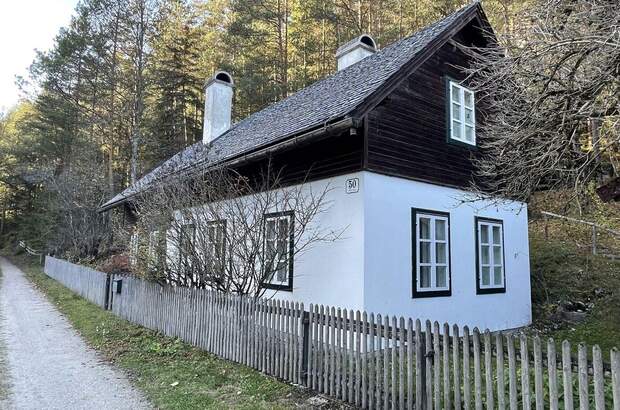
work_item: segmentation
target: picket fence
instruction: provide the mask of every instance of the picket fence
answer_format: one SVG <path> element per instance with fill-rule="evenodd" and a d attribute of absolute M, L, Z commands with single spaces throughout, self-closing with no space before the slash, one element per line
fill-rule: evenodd
<path fill-rule="evenodd" d="M 243 364 L 292 383 L 299 384 L 362 408 L 383 409 L 530 409 L 533 405 L 537 409 L 620 409 L 620 354 L 614 347 L 605 362 L 600 347 L 588 348 L 581 343 L 574 352 L 569 342 L 563 341 L 558 347 L 552 339 L 528 338 L 524 335 L 483 332 L 427 321 L 399 318 L 312 304 L 306 309 L 302 303 L 228 295 L 207 290 L 164 286 L 130 277 L 110 281 L 111 310 L 122 318 L 172 337 L 176 337 L 223 358 Z M 70 283 L 85 283 L 71 279 Z"/>
<path fill-rule="evenodd" d="M 55 258 L 50 256 L 45 256 L 44 270 L 47 275 L 61 283 L 66 287 L 84 298 L 101 307 L 106 308 L 109 283 L 109 275 L 86 267 L 68 262 L 64 260 Z"/>

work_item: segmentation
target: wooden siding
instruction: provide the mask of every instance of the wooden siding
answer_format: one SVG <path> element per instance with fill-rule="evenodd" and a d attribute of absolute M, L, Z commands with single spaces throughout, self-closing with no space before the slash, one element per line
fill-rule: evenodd
<path fill-rule="evenodd" d="M 247 164 L 237 169 L 241 174 L 251 176 L 260 176 L 261 170 L 270 165 L 271 169 L 281 173 L 281 183 L 287 185 L 326 178 L 362 170 L 363 146 L 363 136 L 361 132 L 356 135 L 350 135 L 346 133 L 318 140 L 307 145 L 296 147 L 287 151 L 275 153 L 269 158 Z"/>
<path fill-rule="evenodd" d="M 447 134 L 446 89 L 448 79 L 463 80 L 465 75 L 457 68 L 466 64 L 468 58 L 452 44 L 445 44 L 412 74 L 406 78 L 400 86 L 368 114 L 368 141 L 366 169 L 386 174 L 425 181 L 436 184 L 459 187 L 467 187 L 470 183 L 473 171 L 472 156 L 478 152 L 476 148 L 448 141 Z M 457 41 L 467 43 L 475 32 L 470 25 L 455 37 Z"/>

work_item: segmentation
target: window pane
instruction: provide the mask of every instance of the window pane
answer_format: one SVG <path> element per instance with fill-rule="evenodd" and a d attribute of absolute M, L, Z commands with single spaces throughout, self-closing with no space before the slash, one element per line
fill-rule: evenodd
<path fill-rule="evenodd" d="M 276 230 L 275 225 L 275 221 L 273 220 L 268 220 L 266 223 L 266 236 L 267 240 L 271 240 L 275 239 L 275 232 Z"/>
<path fill-rule="evenodd" d="M 483 286 L 489 286 L 490 284 L 490 268 L 488 267 L 482 267 L 481 270 L 481 281 Z"/>
<path fill-rule="evenodd" d="M 481 243 L 489 243 L 489 229 L 488 225 L 481 224 L 480 227 Z"/>
<path fill-rule="evenodd" d="M 471 125 L 473 125 L 473 110 L 466 108 L 465 111 L 465 123 Z"/>
<path fill-rule="evenodd" d="M 461 107 L 459 104 L 455 103 L 453 103 L 452 106 L 452 118 L 455 119 L 460 120 L 461 112 Z"/>
<path fill-rule="evenodd" d="M 465 140 L 469 142 L 473 142 L 474 138 L 473 132 L 473 128 L 469 126 L 465 126 Z"/>
<path fill-rule="evenodd" d="M 267 258 L 270 260 L 274 258 L 275 256 L 275 241 L 271 240 L 267 240 L 269 241 L 266 241 L 266 246 Z"/>
<path fill-rule="evenodd" d="M 426 288 L 430 287 L 431 281 L 430 282 L 431 276 L 431 267 L 429 266 L 421 266 L 420 269 L 420 287 L 422 288 Z"/>
<path fill-rule="evenodd" d="M 279 223 L 278 238 L 286 240 L 288 236 L 289 231 L 288 226 L 288 219 L 284 218 L 278 221 Z"/>
<path fill-rule="evenodd" d="M 458 139 L 462 138 L 461 128 L 461 124 L 459 121 L 453 120 L 452 125 L 452 134 L 453 138 L 457 138 Z"/>
<path fill-rule="evenodd" d="M 493 243 L 498 245 L 501 244 L 501 228 L 498 226 L 493 226 Z"/>
<path fill-rule="evenodd" d="M 501 286 L 502 284 L 502 267 L 495 267 L 494 270 L 494 285 Z"/>
<path fill-rule="evenodd" d="M 446 269 L 448 269 L 444 266 L 437 266 L 436 269 L 436 286 L 439 287 L 446 287 L 447 285 L 447 273 Z"/>
<path fill-rule="evenodd" d="M 446 221 L 444 220 L 436 219 L 435 222 L 435 239 L 438 240 L 446 240 Z"/>
<path fill-rule="evenodd" d="M 277 281 L 282 283 L 287 281 L 286 262 L 281 262 L 278 266 L 277 277 Z"/>
<path fill-rule="evenodd" d="M 446 263 L 446 244 L 444 243 L 436 243 L 436 262 L 439 263 Z"/>
<path fill-rule="evenodd" d="M 430 248 L 431 244 L 430 242 L 420 242 L 420 263 L 430 263 L 431 261 L 430 253 L 431 247 Z"/>
<path fill-rule="evenodd" d="M 217 239 L 216 239 L 218 244 L 222 244 L 223 246 L 224 238 L 224 225 L 220 226 L 217 232 Z"/>
<path fill-rule="evenodd" d="M 286 250 L 287 241 L 282 239 L 278 239 L 277 242 L 277 251 L 279 255 L 280 258 L 282 258 L 286 253 L 287 248 Z"/>
<path fill-rule="evenodd" d="M 483 246 L 485 245 L 481 246 L 481 264 L 484 265 L 488 265 L 490 262 L 490 250 L 488 246 Z"/>
<path fill-rule="evenodd" d="M 420 218 L 419 221 L 419 235 L 420 239 L 430 239 L 430 219 L 428 218 Z"/>
<path fill-rule="evenodd" d="M 502 257 L 501 246 L 494 246 L 493 249 L 493 260 L 495 265 L 502 265 Z"/>
<path fill-rule="evenodd" d="M 473 108 L 473 93 L 470 91 L 465 90 L 464 93 L 464 101 L 466 106 L 470 108 Z"/>
<path fill-rule="evenodd" d="M 456 102 L 460 102 L 460 95 L 459 89 L 457 86 L 453 85 L 452 84 L 451 89 L 452 101 Z"/>

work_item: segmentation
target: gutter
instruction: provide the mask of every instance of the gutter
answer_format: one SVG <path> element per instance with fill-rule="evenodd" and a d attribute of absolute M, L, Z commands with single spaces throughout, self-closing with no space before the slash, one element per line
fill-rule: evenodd
<path fill-rule="evenodd" d="M 313 128 L 298 135 L 284 140 L 249 153 L 243 154 L 211 164 L 207 168 L 214 168 L 226 166 L 234 166 L 257 159 L 264 156 L 267 156 L 278 151 L 284 150 L 299 146 L 320 140 L 315 137 L 321 136 L 326 137 L 333 133 L 343 131 L 346 129 L 361 127 L 362 123 L 362 119 L 354 117 L 346 117 L 338 121 L 331 123 L 325 122 L 322 126 Z M 97 213 L 102 213 L 118 206 L 130 200 L 135 194 L 120 199 L 113 203 L 102 206 L 97 209 Z M 201 162 L 178 170 L 177 173 L 183 172 L 201 165 Z"/>

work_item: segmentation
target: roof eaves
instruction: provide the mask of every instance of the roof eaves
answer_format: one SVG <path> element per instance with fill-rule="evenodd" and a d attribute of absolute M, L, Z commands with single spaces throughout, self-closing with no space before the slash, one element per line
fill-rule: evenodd
<path fill-rule="evenodd" d="M 231 163 L 236 160 L 242 160 L 236 162 L 244 162 L 251 159 L 255 159 L 262 154 L 267 155 L 279 150 L 280 146 L 284 144 L 289 144 L 291 140 L 298 140 L 308 135 L 313 136 L 324 134 L 329 134 L 335 130 L 343 128 L 355 127 L 359 127 L 361 122 L 359 119 L 349 116 L 342 118 L 337 118 L 318 126 L 312 127 L 308 129 L 288 135 L 272 143 L 257 147 L 251 151 L 245 152 L 212 164 L 208 165 L 207 169 L 215 168 L 221 166 Z M 97 212 L 101 213 L 127 202 L 136 196 L 138 192 L 128 195 L 119 194 L 98 208 Z M 174 175 L 184 172 L 188 170 L 197 168 L 204 164 L 204 161 L 192 164 L 175 171 Z M 148 185 L 161 181 L 169 177 L 173 174 L 169 174 L 157 180 L 151 181 Z M 148 189 L 148 186 L 143 189 Z"/>

